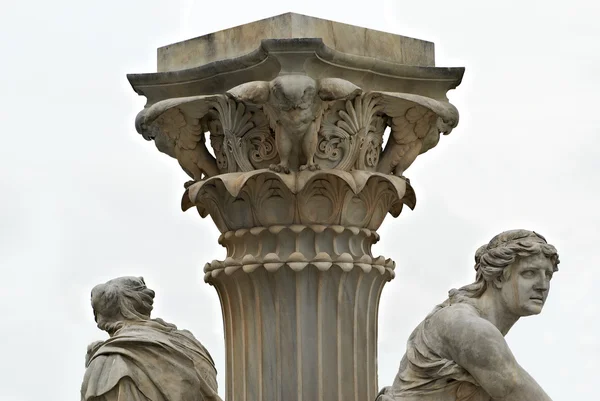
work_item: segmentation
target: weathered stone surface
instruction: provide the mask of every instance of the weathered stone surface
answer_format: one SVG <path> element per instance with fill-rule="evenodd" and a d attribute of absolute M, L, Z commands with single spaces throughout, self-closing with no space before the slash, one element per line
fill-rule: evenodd
<path fill-rule="evenodd" d="M 522 317 L 540 313 L 549 292 L 551 278 L 559 262 L 557 250 L 537 233 L 525 230 L 513 230 L 499 234 L 477 251 L 475 257 L 476 281 L 472 284 L 450 291 L 448 300 L 436 307 L 414 331 L 409 338 L 406 352 L 400 364 L 400 368 L 393 385 L 381 391 L 378 401 L 488 401 L 492 400 L 515 401 L 551 401 L 537 383 L 517 362 L 504 339 L 511 327 Z"/>
<path fill-rule="evenodd" d="M 289 173 L 291 169 L 308 170 L 313 171 L 319 169 L 319 165 L 315 163 L 315 155 L 318 143 L 318 133 L 323 115 L 327 107 L 327 101 L 334 101 L 355 98 L 362 90 L 350 82 L 335 78 L 325 78 L 317 81 L 305 75 L 295 74 L 279 76 L 271 82 L 261 81 L 249 82 L 232 89 L 229 93 L 239 101 L 262 106 L 274 131 L 276 148 L 279 155 L 279 163 L 270 165 L 270 169 L 279 172 Z M 301 156 L 305 164 L 300 165 Z"/>
<path fill-rule="evenodd" d="M 223 93 L 238 85 L 252 81 L 271 81 L 279 75 L 290 74 L 303 74 L 315 79 L 335 77 L 349 81 L 361 88 L 364 92 L 375 91 L 415 94 L 442 101 L 447 101 L 446 93 L 460 84 L 465 68 L 450 68 L 401 64 L 377 58 L 350 54 L 328 47 L 321 38 L 281 39 L 268 39 L 264 38 L 251 52 L 235 58 L 227 59 L 182 70 L 142 74 L 128 74 L 128 79 L 137 93 L 147 97 L 148 106 L 166 99 Z"/>
<path fill-rule="evenodd" d="M 96 342 L 89 345 L 86 360 L 86 370 L 81 390 L 81 401 L 222 401 L 217 393 L 216 369 L 209 353 L 188 330 L 180 330 L 174 325 L 159 319 L 150 319 L 154 295 L 154 291 L 146 287 L 142 277 L 120 277 L 94 287 L 91 296 L 95 319 L 100 329 L 108 332 L 110 336 L 109 340 Z"/>
<path fill-rule="evenodd" d="M 377 390 L 377 350 L 375 338 L 377 330 L 377 311 L 380 295 L 387 278 L 374 269 L 367 273 L 360 269 L 352 269 L 346 272 L 336 266 L 324 272 L 312 265 L 297 272 L 286 266 L 273 272 L 260 268 L 249 274 L 240 269 L 230 274 L 223 274 L 212 280 L 220 296 L 224 313 L 227 350 L 227 388 L 238 398 L 252 400 L 355 400 L 373 400 Z M 236 352 L 240 349 L 246 349 L 246 352 Z"/>
<path fill-rule="evenodd" d="M 416 200 L 412 188 L 403 178 L 361 171 L 343 172 L 332 170 L 314 172 L 304 171 L 300 173 L 280 174 L 267 170 L 258 170 L 250 173 L 233 173 L 216 176 L 190 185 L 185 193 L 182 201 L 184 211 L 195 206 L 202 217 L 210 214 L 219 230 L 223 233 L 245 229 L 258 229 L 266 227 L 301 226 L 318 225 L 323 226 L 352 227 L 356 236 L 361 229 L 377 230 L 388 213 L 398 217 L 404 205 L 414 208 Z"/>
<path fill-rule="evenodd" d="M 214 286 L 220 298 L 225 327 L 227 400 L 285 401 L 374 400 L 377 392 L 377 322 L 379 297 L 385 283 L 394 277 L 394 261 L 371 254 L 371 246 L 379 238 L 376 232 L 388 213 L 398 216 L 405 205 L 414 209 L 417 198 L 404 173 L 420 155 L 436 146 L 441 134 L 449 134 L 458 124 L 458 110 L 447 100 L 446 92 L 460 84 L 464 68 L 434 68 L 432 43 L 293 14 L 287 14 L 161 48 L 159 52 L 159 73 L 127 75 L 135 91 L 149 100 L 136 119 L 136 128 L 145 139 L 154 141 L 158 150 L 176 159 L 192 180 L 185 184 L 182 209 L 196 208 L 202 217 L 210 216 L 222 234 L 218 242 L 227 249 L 226 259 L 205 264 L 205 281 Z"/>
<path fill-rule="evenodd" d="M 258 48 L 262 39 L 321 38 L 329 48 L 348 54 L 379 59 L 398 64 L 434 67 L 434 44 L 426 41 L 322 19 L 294 13 L 287 13 L 272 17 L 165 46 L 158 49 L 158 71 L 163 72 L 181 70 L 196 67 L 216 61 L 235 58 L 248 54 Z"/>
<path fill-rule="evenodd" d="M 197 96 L 164 100 L 142 110 L 138 115 L 136 123 L 138 130 L 146 139 L 153 140 L 160 151 L 176 158 L 186 173 L 196 181 L 223 173 L 246 172 L 268 167 L 277 172 L 301 171 L 303 165 L 314 171 L 317 167 L 345 171 L 357 170 L 374 171 L 401 176 L 419 155 L 436 146 L 441 134 L 449 134 L 458 123 L 458 111 L 450 103 L 417 95 L 372 91 L 359 96 L 361 89 L 346 81 L 337 80 L 335 89 L 329 86 L 326 102 L 315 92 L 308 101 L 300 99 L 297 105 L 289 106 L 282 99 L 281 90 L 273 91 L 273 84 L 265 81 L 252 82 L 233 89 L 226 95 Z M 209 131 L 214 157 L 207 151 L 204 131 Z M 302 78 L 309 82 L 317 82 L 301 75 L 286 75 L 287 81 Z M 391 139 L 384 145 L 383 134 L 388 125 L 391 130 Z M 331 79 L 319 81 L 328 84 Z"/>

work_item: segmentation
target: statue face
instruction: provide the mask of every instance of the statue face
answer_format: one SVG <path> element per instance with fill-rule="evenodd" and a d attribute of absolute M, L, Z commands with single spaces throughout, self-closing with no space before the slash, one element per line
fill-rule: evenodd
<path fill-rule="evenodd" d="M 547 298 L 550 286 L 550 281 L 552 277 L 554 268 L 552 261 L 542 254 L 538 254 L 520 258 L 510 267 L 510 277 L 502 283 L 500 290 L 500 294 L 504 303 L 508 310 L 518 316 L 528 316 L 540 313 Z"/>

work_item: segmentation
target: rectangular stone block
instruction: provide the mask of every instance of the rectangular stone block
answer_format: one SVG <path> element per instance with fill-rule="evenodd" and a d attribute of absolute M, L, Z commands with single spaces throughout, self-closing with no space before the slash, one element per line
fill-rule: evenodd
<path fill-rule="evenodd" d="M 292 13 L 288 13 L 272 17 L 165 46 L 158 49 L 158 72 L 175 71 L 199 66 L 216 61 L 238 57 L 258 49 L 262 39 L 321 38 L 326 46 L 341 52 L 359 56 L 371 57 L 399 64 L 435 67 L 434 54 L 434 43 L 426 41 L 318 18 Z"/>

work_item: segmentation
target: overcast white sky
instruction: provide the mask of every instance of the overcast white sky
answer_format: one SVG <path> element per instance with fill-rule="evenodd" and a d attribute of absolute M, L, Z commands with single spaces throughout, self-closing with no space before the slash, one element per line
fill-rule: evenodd
<path fill-rule="evenodd" d="M 481 1 L 209 1 L 3 1 L 0 10 L 0 113 L 2 144 L 0 151 L 0 401 L 78 400 L 87 343 L 106 337 L 95 327 L 88 295 L 93 285 L 121 275 L 142 275 L 156 294 L 154 315 L 191 330 L 211 351 L 219 371 L 220 391 L 224 393 L 224 349 L 220 307 L 215 290 L 202 282 L 204 262 L 225 257 L 225 251 L 217 243 L 218 232 L 210 219 L 202 220 L 193 210 L 183 214 L 178 207 L 186 177 L 175 161 L 160 153 L 134 130 L 134 117 L 146 102 L 129 88 L 125 73 L 155 71 L 156 47 L 290 11 L 410 36 L 435 42 L 437 66 L 466 66 L 464 82 L 448 96 L 462 114 L 459 126 L 406 172 L 420 199 L 415 212 L 405 211 L 397 220 L 389 216 L 380 230 L 382 239 L 373 251 L 398 261 L 397 278 L 385 287 L 381 301 L 379 339 L 379 386 L 391 385 L 411 330 L 435 304 L 443 300 L 448 289 L 471 282 L 474 250 L 500 231 L 515 228 L 536 229 L 558 248 L 562 261 L 543 314 L 520 321 L 506 337 L 516 357 L 556 401 L 598 400 L 597 381 L 600 359 L 599 280 L 600 198 L 600 101 L 600 3 L 593 1 L 502 1 L 493 6 Z"/>

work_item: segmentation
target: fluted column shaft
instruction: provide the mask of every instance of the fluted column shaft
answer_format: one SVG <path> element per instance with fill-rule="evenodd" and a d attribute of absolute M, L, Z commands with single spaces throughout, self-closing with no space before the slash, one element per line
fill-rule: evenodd
<path fill-rule="evenodd" d="M 346 272 L 336 266 L 324 272 L 311 265 L 297 272 L 285 266 L 273 272 L 260 268 L 249 274 L 240 269 L 230 275 L 219 275 L 214 283 L 220 298 L 225 326 L 226 356 L 226 397 L 228 401 L 321 400 L 348 400 L 365 401 L 374 399 L 377 392 L 377 317 L 380 294 L 387 278 L 375 269 L 367 273 L 357 267 Z"/>
<path fill-rule="evenodd" d="M 373 400 L 377 392 L 377 316 L 380 295 L 384 285 L 393 275 L 393 262 L 380 257 L 372 259 L 370 248 L 379 237 L 374 231 L 343 226 L 313 226 L 293 225 L 230 231 L 221 236 L 220 243 L 228 249 L 228 257 L 222 262 L 214 261 L 205 267 L 207 281 L 216 287 L 222 305 L 226 346 L 226 401 L 268 401 Z"/>

